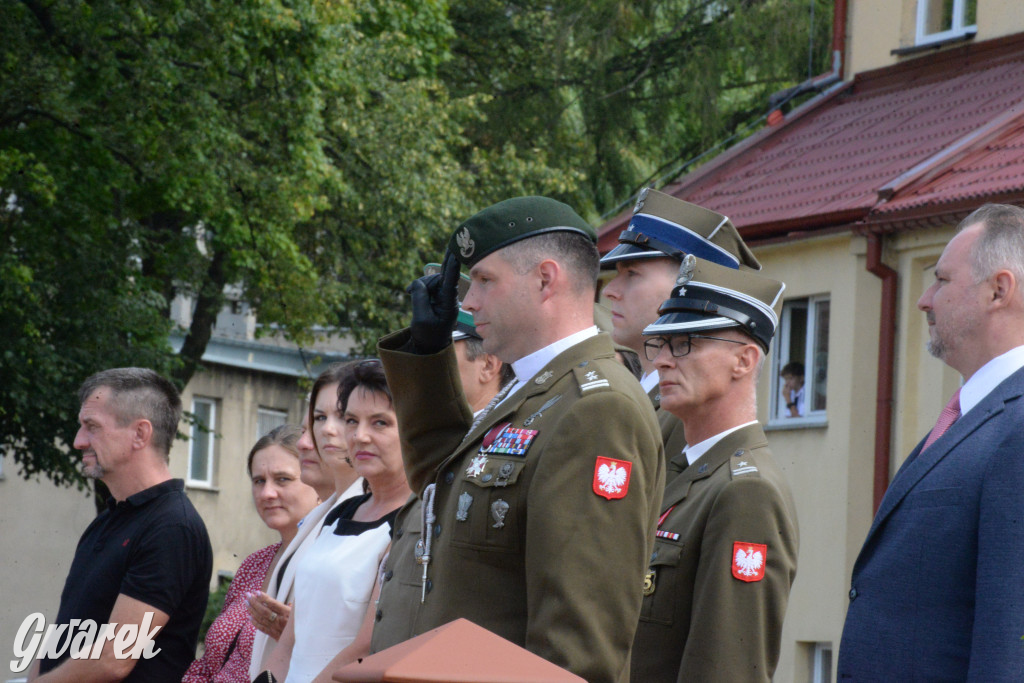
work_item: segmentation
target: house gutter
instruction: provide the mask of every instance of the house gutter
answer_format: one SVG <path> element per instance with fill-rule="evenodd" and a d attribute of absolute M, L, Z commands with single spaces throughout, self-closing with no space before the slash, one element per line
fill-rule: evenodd
<path fill-rule="evenodd" d="M 874 465 L 873 478 L 873 512 L 877 512 L 888 485 L 891 465 L 891 437 L 893 417 L 894 373 L 896 329 L 897 271 L 882 262 L 882 236 L 872 231 L 866 234 L 867 246 L 866 270 L 882 280 L 882 285 L 876 396 Z"/>

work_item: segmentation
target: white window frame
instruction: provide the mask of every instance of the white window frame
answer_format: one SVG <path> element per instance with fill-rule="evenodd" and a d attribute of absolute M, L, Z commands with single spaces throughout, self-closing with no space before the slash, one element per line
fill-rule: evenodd
<path fill-rule="evenodd" d="M 934 33 L 927 33 L 927 21 L 930 7 L 935 3 L 943 2 L 945 0 L 918 0 L 917 5 L 916 37 L 915 45 L 924 45 L 958 38 L 969 35 L 977 34 L 977 24 L 968 25 L 964 24 L 968 0 L 953 0 L 951 29 Z"/>
<path fill-rule="evenodd" d="M 831 642 L 815 642 L 814 646 L 812 668 L 813 675 L 812 679 L 812 683 L 829 683 L 832 679 L 831 663 L 833 650 Z"/>
<path fill-rule="evenodd" d="M 814 346 L 818 325 L 817 315 L 819 303 L 832 301 L 829 294 L 794 298 L 784 302 L 772 363 L 770 412 L 768 426 L 772 428 L 786 428 L 817 427 L 827 425 L 827 408 L 816 410 L 812 409 L 812 398 L 813 378 L 817 370 Z M 805 371 L 805 404 L 807 411 L 805 415 L 800 417 L 780 417 L 780 402 L 782 398 L 782 380 L 778 373 L 791 361 L 798 361 L 803 363 Z M 806 340 L 803 358 L 789 358 L 792 316 L 788 312 L 797 307 L 806 308 L 807 313 Z"/>
<path fill-rule="evenodd" d="M 217 401 L 211 398 L 203 397 L 193 397 L 192 402 L 192 412 L 194 417 L 197 404 L 209 405 L 210 415 L 209 423 L 205 425 L 209 430 L 208 435 L 207 470 L 205 479 L 196 479 L 192 478 L 193 470 L 193 456 L 195 445 L 195 438 L 198 428 L 196 424 L 192 425 L 190 431 L 186 482 L 190 487 L 211 489 L 215 488 L 214 475 L 215 471 L 216 441 L 215 436 L 217 424 Z"/>
<path fill-rule="evenodd" d="M 259 439 L 274 428 L 288 423 L 288 412 L 284 410 L 272 408 L 258 407 L 257 411 L 256 430 L 254 441 Z M 260 425 L 264 422 L 264 418 L 274 418 L 274 426 L 270 429 L 263 429 Z"/>

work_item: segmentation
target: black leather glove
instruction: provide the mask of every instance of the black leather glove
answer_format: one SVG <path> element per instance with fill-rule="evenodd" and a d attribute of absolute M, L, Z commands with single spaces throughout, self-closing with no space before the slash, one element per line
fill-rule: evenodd
<path fill-rule="evenodd" d="M 429 355 L 439 352 L 451 343 L 451 335 L 457 320 L 459 308 L 457 298 L 460 265 L 453 252 L 447 251 L 440 274 L 428 275 L 413 281 L 407 289 L 411 297 L 412 308 L 411 339 L 413 352 L 422 355 Z"/>

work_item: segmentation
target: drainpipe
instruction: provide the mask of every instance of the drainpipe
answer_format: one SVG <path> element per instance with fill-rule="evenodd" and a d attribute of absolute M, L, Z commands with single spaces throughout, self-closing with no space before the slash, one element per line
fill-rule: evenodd
<path fill-rule="evenodd" d="M 798 96 L 811 92 L 821 92 L 842 81 L 843 76 L 846 41 L 847 11 L 847 0 L 835 0 L 833 10 L 832 63 L 832 70 L 811 78 L 795 86 L 772 94 L 769 98 L 769 108 L 771 112 L 768 119 L 768 125 L 778 125 L 784 118 L 779 108 L 783 104 Z"/>
<path fill-rule="evenodd" d="M 891 440 L 893 413 L 895 342 L 896 332 L 897 272 L 882 262 L 882 235 L 868 232 L 866 267 L 867 271 L 880 278 L 882 283 L 876 398 L 874 465 L 873 482 L 873 512 L 877 512 L 888 485 L 891 460 Z"/>
<path fill-rule="evenodd" d="M 832 49 L 833 49 L 834 60 L 839 62 L 838 68 L 834 67 L 834 71 L 838 71 L 837 75 L 842 78 L 842 70 L 845 66 L 846 33 L 847 23 L 847 0 L 834 0 Z"/>

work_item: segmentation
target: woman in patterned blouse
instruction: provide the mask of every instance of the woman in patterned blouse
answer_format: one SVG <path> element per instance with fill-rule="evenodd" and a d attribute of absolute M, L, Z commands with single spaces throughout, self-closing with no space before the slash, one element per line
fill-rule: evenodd
<path fill-rule="evenodd" d="M 281 541 L 251 554 L 241 564 L 230 586 L 221 613 L 206 632 L 204 657 L 194 661 L 183 678 L 183 683 L 249 683 L 249 667 L 255 629 L 250 620 L 246 604 L 246 595 L 267 589 L 266 583 L 282 551 L 296 534 L 298 522 L 319 502 L 316 491 L 300 481 L 299 455 L 296 446 L 300 433 L 299 428 L 284 424 L 260 438 L 249 453 L 247 467 L 252 483 L 252 493 L 258 514 L 266 525 L 280 534 Z"/>

